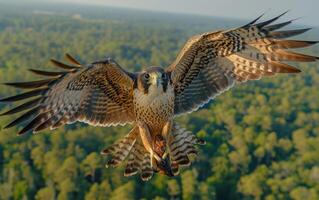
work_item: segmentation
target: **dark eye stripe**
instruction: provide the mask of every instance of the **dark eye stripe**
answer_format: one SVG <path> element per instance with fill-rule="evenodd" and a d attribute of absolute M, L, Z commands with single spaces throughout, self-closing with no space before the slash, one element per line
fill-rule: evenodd
<path fill-rule="evenodd" d="M 162 73 L 162 78 L 165 79 L 166 79 L 166 74 L 164 73 Z"/>

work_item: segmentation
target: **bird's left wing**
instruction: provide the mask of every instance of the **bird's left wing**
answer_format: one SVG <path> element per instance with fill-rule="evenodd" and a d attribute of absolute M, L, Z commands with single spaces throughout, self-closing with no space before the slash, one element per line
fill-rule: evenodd
<path fill-rule="evenodd" d="M 300 72 L 300 70 L 282 62 L 285 61 L 310 62 L 315 61 L 319 58 L 289 51 L 286 49 L 306 47 L 318 43 L 314 41 L 287 40 L 283 38 L 294 36 L 305 32 L 310 29 L 303 29 L 280 31 L 277 30 L 291 23 L 293 20 L 273 25 L 269 25 L 284 14 L 261 23 L 255 23 L 260 17 L 246 25 L 232 30 L 211 32 L 191 37 L 185 45 L 174 62 L 166 70 L 170 73 L 175 92 L 175 115 L 191 112 L 202 106 L 217 95 L 223 92 L 238 83 L 259 79 L 264 76 L 270 76 L 279 73 L 295 73 Z"/>
<path fill-rule="evenodd" d="M 86 66 L 82 66 L 73 58 L 67 54 L 68 60 L 74 64 L 72 65 L 65 64 L 54 60 L 50 60 L 57 66 L 66 70 L 59 72 L 53 72 L 41 71 L 32 69 L 31 71 L 40 75 L 49 76 L 49 78 L 40 81 L 13 83 L 6 83 L 8 85 L 24 89 L 29 89 L 27 92 L 14 96 L 1 99 L 0 102 L 13 102 L 31 98 L 32 99 L 0 115 L 7 115 L 29 110 L 6 126 L 8 128 L 24 122 L 28 122 L 18 134 L 22 134 L 28 131 L 37 132 L 44 129 L 49 128 L 53 129 L 65 124 L 69 124 L 77 121 L 81 121 L 93 125 L 100 126 L 123 125 L 134 121 L 132 97 L 133 84 L 135 75 L 124 70 L 117 63 L 111 59 L 95 62 Z"/>

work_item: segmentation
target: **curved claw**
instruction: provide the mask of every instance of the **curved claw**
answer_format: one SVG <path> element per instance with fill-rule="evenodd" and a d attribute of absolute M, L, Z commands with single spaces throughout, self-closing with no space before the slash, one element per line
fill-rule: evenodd
<path fill-rule="evenodd" d="M 163 153 L 162 159 L 164 159 L 169 155 L 170 151 L 170 147 L 168 143 L 166 143 L 166 148 L 164 154 Z"/>
<path fill-rule="evenodd" d="M 153 156 L 151 157 L 154 157 L 157 161 L 161 162 L 160 161 L 163 159 L 159 157 L 161 156 L 159 156 L 154 152 L 153 151 Z"/>
<path fill-rule="evenodd" d="M 161 159 L 158 163 L 157 161 L 157 167 L 158 167 L 160 172 L 170 177 L 174 176 L 173 169 L 172 171 L 170 159 L 171 158 L 167 157 L 164 159 L 165 158 Z"/>

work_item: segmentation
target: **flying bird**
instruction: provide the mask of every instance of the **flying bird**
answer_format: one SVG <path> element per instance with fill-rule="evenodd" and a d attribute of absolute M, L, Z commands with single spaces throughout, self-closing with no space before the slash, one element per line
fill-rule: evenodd
<path fill-rule="evenodd" d="M 66 53 L 67 64 L 52 59 L 52 64 L 64 70 L 58 72 L 30 69 L 34 74 L 50 77 L 46 79 L 29 82 L 23 82 L 5 83 L 7 85 L 28 90 L 24 93 L 1 99 L 3 103 L 14 102 L 31 98 L 32 99 L 0 115 L 9 115 L 26 111 L 5 127 L 8 128 L 24 123 L 23 128 L 19 131 L 19 135 L 31 132 L 35 133 L 48 128 L 52 129 L 79 121 L 95 126 L 112 126 L 132 124 L 133 128 L 127 135 L 101 152 L 109 157 L 107 165 L 114 167 L 127 160 L 124 176 L 129 176 L 139 173 L 143 181 L 149 180 L 156 171 L 169 176 L 176 176 L 181 166 L 190 166 L 192 155 L 197 155 L 197 144 L 204 144 L 204 141 L 174 122 L 175 117 L 195 111 L 222 93 L 235 86 L 250 80 L 256 80 L 279 73 L 299 73 L 300 70 L 286 63 L 286 61 L 307 62 L 313 62 L 319 59 L 315 56 L 306 55 L 290 51 L 289 49 L 308 47 L 317 43 L 316 41 L 303 41 L 286 38 L 304 33 L 310 29 L 278 30 L 291 23 L 293 20 L 280 23 L 273 23 L 284 14 L 263 22 L 257 23 L 261 16 L 249 23 L 241 27 L 229 30 L 223 30 L 196 35 L 190 38 L 182 49 L 173 63 L 165 68 L 152 66 L 143 71 L 133 73 L 127 71 L 111 58 L 84 65 Z"/>

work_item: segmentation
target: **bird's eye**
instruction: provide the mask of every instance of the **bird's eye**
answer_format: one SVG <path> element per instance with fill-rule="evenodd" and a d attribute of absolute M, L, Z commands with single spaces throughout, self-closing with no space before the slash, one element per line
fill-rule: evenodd
<path fill-rule="evenodd" d="M 145 79 L 149 79 L 150 75 L 147 73 L 144 74 Z"/>
<path fill-rule="evenodd" d="M 162 79 L 165 79 L 166 78 L 166 74 L 164 73 L 162 73 Z"/>

